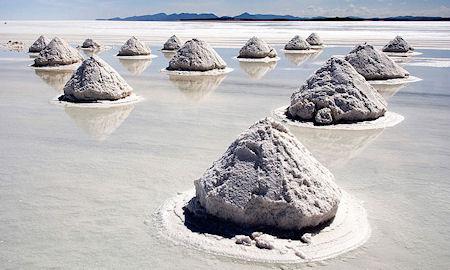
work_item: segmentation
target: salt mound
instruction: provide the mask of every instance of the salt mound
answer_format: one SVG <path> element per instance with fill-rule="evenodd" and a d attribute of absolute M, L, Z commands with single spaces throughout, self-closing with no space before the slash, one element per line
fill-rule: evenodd
<path fill-rule="evenodd" d="M 317 124 L 324 125 L 372 120 L 376 119 L 384 115 L 387 109 L 385 101 L 379 93 L 345 60 L 334 57 L 330 59 L 318 70 L 295 92 L 291 95 L 291 104 L 288 108 L 288 115 L 292 118 L 302 121 L 311 121 Z"/>
<path fill-rule="evenodd" d="M 304 40 L 300 37 L 301 36 L 296 35 L 284 46 L 285 50 L 307 50 L 311 49 L 311 46 Z"/>
<path fill-rule="evenodd" d="M 323 42 L 317 33 L 312 33 L 306 40 L 310 45 L 317 46 L 323 45 Z"/>
<path fill-rule="evenodd" d="M 93 40 L 89 38 L 85 40 L 82 45 L 81 48 L 97 50 L 100 49 L 101 45 Z"/>
<path fill-rule="evenodd" d="M 409 45 L 401 36 L 396 36 L 396 37 L 383 47 L 382 51 L 385 52 L 405 53 L 414 50 L 414 48 Z"/>
<path fill-rule="evenodd" d="M 248 40 L 246 44 L 240 49 L 238 58 L 273 58 L 277 57 L 277 55 L 276 50 L 269 45 L 264 41 L 256 37 L 252 37 L 252 38 Z"/>
<path fill-rule="evenodd" d="M 373 45 L 366 44 L 362 44 L 355 47 L 345 58 L 366 80 L 384 80 L 400 78 L 404 78 L 409 76 L 408 72 L 397 64 L 390 58 L 385 54 L 374 49 Z"/>
<path fill-rule="evenodd" d="M 181 42 L 176 35 L 173 35 L 165 42 L 163 46 L 163 50 L 173 51 L 176 50 L 180 49 L 181 45 Z"/>
<path fill-rule="evenodd" d="M 135 37 L 133 36 L 122 46 L 118 54 L 118 56 L 133 56 L 146 55 L 150 55 L 152 51 L 148 48 L 141 42 Z"/>
<path fill-rule="evenodd" d="M 203 41 L 197 39 L 193 39 L 186 42 L 177 52 L 172 58 L 169 62 L 169 67 L 168 65 L 167 70 L 174 71 L 208 71 L 216 69 L 225 69 L 227 65 L 225 62 L 210 45 Z"/>
<path fill-rule="evenodd" d="M 29 51 L 31 53 L 38 53 L 44 49 L 50 41 L 44 36 L 42 35 L 30 46 Z"/>
<path fill-rule="evenodd" d="M 79 62 L 83 60 L 83 58 L 79 52 L 75 49 L 70 46 L 66 41 L 60 38 L 55 37 L 44 49 L 40 51 L 39 55 L 34 61 L 34 66 L 37 67 L 49 66 L 70 65 Z"/>
<path fill-rule="evenodd" d="M 120 75 L 110 66 L 103 60 L 96 56 L 92 56 L 83 62 L 66 84 L 64 88 L 64 95 L 58 99 L 62 101 L 75 102 L 93 102 L 101 100 L 117 100 L 131 95 L 132 89 Z"/>
<path fill-rule="evenodd" d="M 194 213 L 198 208 L 203 209 L 209 214 L 238 224 L 244 227 L 266 227 L 287 230 L 299 230 L 306 227 L 316 226 L 330 220 L 335 216 L 341 196 L 340 188 L 334 183 L 334 176 L 310 154 L 308 150 L 281 124 L 270 118 L 266 118 L 252 125 L 248 130 L 243 132 L 231 145 L 220 159 L 215 162 L 204 174 L 201 178 L 195 181 L 196 199 L 187 206 Z"/>

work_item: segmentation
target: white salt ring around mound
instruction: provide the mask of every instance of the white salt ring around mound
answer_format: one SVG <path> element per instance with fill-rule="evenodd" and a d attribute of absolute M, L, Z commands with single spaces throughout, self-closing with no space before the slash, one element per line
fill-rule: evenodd
<path fill-rule="evenodd" d="M 331 224 L 316 234 L 312 234 L 311 243 L 307 244 L 299 240 L 295 240 L 275 238 L 271 242 L 275 248 L 271 250 L 258 248 L 253 244 L 249 246 L 235 244 L 234 238 L 226 238 L 216 235 L 193 232 L 184 225 L 185 220 L 183 208 L 195 195 L 195 190 L 190 190 L 166 201 L 157 211 L 154 215 L 154 220 L 161 236 L 179 245 L 217 255 L 248 261 L 271 263 L 302 263 L 329 259 L 358 248 L 365 243 L 370 236 L 371 231 L 366 212 L 361 201 L 357 201 L 344 191 L 335 217 Z M 303 256 L 297 255 L 299 250 Z"/>
<path fill-rule="evenodd" d="M 163 53 L 175 53 L 179 50 L 168 50 L 160 49 L 159 51 Z"/>
<path fill-rule="evenodd" d="M 31 56 L 35 57 L 39 56 L 39 52 L 28 52 L 29 56 Z"/>
<path fill-rule="evenodd" d="M 143 59 L 151 59 L 156 58 L 159 56 L 152 54 L 147 54 L 149 55 L 144 55 L 128 56 L 121 56 L 117 55 L 116 57 L 120 59 L 138 60 Z"/>
<path fill-rule="evenodd" d="M 172 70 L 168 70 L 165 68 L 160 70 L 160 72 L 165 73 L 171 75 L 190 76 L 214 76 L 218 75 L 227 74 L 233 71 L 234 69 L 228 67 L 224 69 L 215 69 L 207 71 L 186 71 Z"/>
<path fill-rule="evenodd" d="M 325 48 L 325 45 L 310 45 L 311 49 L 321 50 L 321 49 Z"/>
<path fill-rule="evenodd" d="M 307 128 L 323 129 L 334 130 L 362 130 L 381 129 L 394 126 L 398 124 L 404 120 L 403 116 L 397 113 L 388 111 L 385 115 L 377 119 L 369 121 L 364 121 L 353 123 L 348 123 L 329 125 L 316 125 L 312 122 L 307 122 L 295 121 L 288 118 L 285 113 L 286 113 L 288 106 L 283 106 L 272 111 L 273 117 L 285 124 L 298 127 Z"/>
<path fill-rule="evenodd" d="M 85 48 L 81 46 L 78 46 L 77 48 L 84 51 L 88 51 L 92 52 L 93 51 L 97 51 L 101 52 L 102 51 L 106 51 L 110 49 L 112 49 L 112 47 L 110 46 L 101 46 L 98 48 Z"/>
<path fill-rule="evenodd" d="M 102 100 L 95 102 L 84 102 L 86 103 L 80 102 L 76 103 L 76 102 L 61 101 L 57 98 L 61 97 L 61 95 L 56 96 L 55 98 L 50 101 L 50 103 L 61 106 L 69 107 L 88 108 L 108 108 L 128 105 L 133 104 L 134 104 L 143 100 L 143 98 L 142 97 L 135 94 L 131 94 L 130 96 L 117 100 L 113 101 L 107 100 Z"/>
<path fill-rule="evenodd" d="M 81 65 L 82 61 L 80 61 L 78 62 L 73 64 L 67 65 L 50 66 L 46 66 L 36 67 L 32 65 L 30 65 L 31 68 L 39 70 L 50 71 L 68 70 L 75 70 Z"/>
<path fill-rule="evenodd" d="M 265 63 L 279 61 L 280 59 L 280 57 L 276 56 L 278 57 L 269 58 L 271 57 L 259 58 L 243 58 L 233 57 L 236 59 L 241 62 L 260 62 Z"/>
<path fill-rule="evenodd" d="M 391 57 L 408 57 L 421 55 L 424 53 L 414 51 L 411 51 L 407 52 L 383 52 L 387 55 Z"/>
<path fill-rule="evenodd" d="M 299 50 L 290 50 L 282 49 L 282 51 L 286 54 L 311 54 L 319 52 L 320 51 L 315 49 Z"/>
<path fill-rule="evenodd" d="M 392 79 L 384 80 L 367 80 L 368 83 L 372 85 L 393 85 L 411 83 L 421 81 L 422 81 L 422 79 L 414 76 L 407 76 L 409 77 Z"/>

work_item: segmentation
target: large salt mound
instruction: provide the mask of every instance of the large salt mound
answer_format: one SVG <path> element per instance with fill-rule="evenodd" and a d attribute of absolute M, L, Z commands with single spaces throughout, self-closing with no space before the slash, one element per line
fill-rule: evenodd
<path fill-rule="evenodd" d="M 39 55 L 34 61 L 34 67 L 54 66 L 67 65 L 73 64 L 79 62 L 83 60 L 83 58 L 79 52 L 75 49 L 70 46 L 65 40 L 55 37 L 39 54 Z"/>
<path fill-rule="evenodd" d="M 44 49 L 50 41 L 44 36 L 42 35 L 30 46 L 29 51 L 31 53 L 38 53 Z"/>
<path fill-rule="evenodd" d="M 251 37 L 244 46 L 240 49 L 238 58 L 273 58 L 277 57 L 277 55 L 276 50 L 269 45 L 264 41 L 256 37 Z"/>
<path fill-rule="evenodd" d="M 317 33 L 313 33 L 311 34 L 310 35 L 306 40 L 310 45 L 315 46 L 319 46 L 323 45 L 323 42 Z"/>
<path fill-rule="evenodd" d="M 163 46 L 163 50 L 172 51 L 178 50 L 181 46 L 181 42 L 177 36 L 175 35 L 173 35 L 165 42 Z"/>
<path fill-rule="evenodd" d="M 177 52 L 172 58 L 169 62 L 169 67 L 168 65 L 167 70 L 174 71 L 208 71 L 216 69 L 225 69 L 227 65 L 225 62 L 210 45 L 203 41 L 197 39 L 193 39 L 186 42 Z"/>
<path fill-rule="evenodd" d="M 83 62 L 66 84 L 64 88 L 64 95 L 58 98 L 63 101 L 76 102 L 92 102 L 104 100 L 117 100 L 131 95 L 132 89 L 120 75 L 110 66 L 103 60 L 96 56 L 92 56 Z"/>
<path fill-rule="evenodd" d="M 310 44 L 309 44 L 299 36 L 297 35 L 296 35 L 284 46 L 285 50 L 307 50 L 311 49 L 311 48 Z"/>
<path fill-rule="evenodd" d="M 409 76 L 408 72 L 397 64 L 385 54 L 382 52 L 375 50 L 373 46 L 368 44 L 362 44 L 355 47 L 345 58 L 366 80 L 384 80 L 400 78 L 404 78 Z"/>
<path fill-rule="evenodd" d="M 122 46 L 118 54 L 118 56 L 132 56 L 149 55 L 151 54 L 151 50 L 147 47 L 135 37 L 133 36 Z"/>
<path fill-rule="evenodd" d="M 385 52 L 404 53 L 415 50 L 414 49 L 414 48 L 409 45 L 401 36 L 396 36 L 396 37 L 383 47 L 382 51 Z"/>
<path fill-rule="evenodd" d="M 221 158 L 215 162 L 212 167 L 207 170 L 201 178 L 195 181 L 196 195 L 196 200 L 207 213 L 222 219 L 230 221 L 245 227 L 265 227 L 286 230 L 299 230 L 306 227 L 316 226 L 330 220 L 335 216 L 341 196 L 341 191 L 335 183 L 333 175 L 311 155 L 309 151 L 280 123 L 276 122 L 269 117 L 254 124 L 234 141 Z M 188 206 L 195 211 L 196 204 L 192 203 Z"/>
<path fill-rule="evenodd" d="M 296 91 L 291 95 L 291 104 L 288 109 L 288 114 L 290 118 L 302 121 L 311 121 L 317 124 L 326 125 L 341 123 L 374 120 L 384 115 L 386 111 L 386 102 L 378 92 L 345 60 L 333 57 L 326 62 L 325 65 L 318 70 Z"/>
<path fill-rule="evenodd" d="M 82 45 L 81 48 L 88 49 L 90 49 L 95 50 L 100 49 L 101 45 L 93 40 L 89 38 L 85 40 Z"/>

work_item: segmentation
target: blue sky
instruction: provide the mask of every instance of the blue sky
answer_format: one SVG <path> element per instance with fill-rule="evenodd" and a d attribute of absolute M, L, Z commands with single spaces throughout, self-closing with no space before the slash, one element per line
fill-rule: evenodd
<path fill-rule="evenodd" d="M 450 17 L 450 0 L 414 0 L 410 1 L 396 0 L 274 0 L 211 0 L 207 1 L 193 0 L 134 0 L 130 1 L 122 0 L 0 0 L 0 20 L 17 20 L 28 19 L 37 20 L 42 19 L 59 20 L 93 19 L 97 18 L 122 17 L 137 15 L 151 14 L 159 12 L 173 13 L 184 12 L 212 12 L 218 15 L 236 15 L 246 11 L 253 13 L 287 14 L 301 16 L 352 16 L 371 17 L 376 16 L 380 17 L 402 15 L 418 15 Z"/>

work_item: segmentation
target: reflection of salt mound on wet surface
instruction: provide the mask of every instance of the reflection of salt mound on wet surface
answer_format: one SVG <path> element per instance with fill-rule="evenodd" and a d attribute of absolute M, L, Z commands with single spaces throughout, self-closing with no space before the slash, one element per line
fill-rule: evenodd
<path fill-rule="evenodd" d="M 256 59 L 273 58 L 273 59 L 277 58 L 277 54 L 276 50 L 269 45 L 264 41 L 260 39 L 257 37 L 251 37 L 247 42 L 240 50 L 239 53 L 238 58 L 247 59 Z"/>
<path fill-rule="evenodd" d="M 64 88 L 64 94 L 59 99 L 60 101 L 81 103 L 86 102 L 110 101 L 114 101 L 126 98 L 132 94 L 132 89 L 122 77 L 108 64 L 100 58 L 96 56 L 92 56 L 84 61 L 75 72 Z"/>
<path fill-rule="evenodd" d="M 329 168 L 336 168 L 344 165 L 353 158 L 357 156 L 381 134 L 385 129 L 357 130 L 333 130 L 319 129 L 303 128 L 292 126 L 290 130 L 314 156 L 316 158 L 325 166 Z"/>
<path fill-rule="evenodd" d="M 64 87 L 67 82 L 71 77 L 73 73 L 72 71 L 68 70 L 43 70 L 35 69 L 35 74 L 39 77 L 46 83 L 53 88 L 58 91 L 62 91 Z"/>
<path fill-rule="evenodd" d="M 121 48 L 118 54 L 118 56 L 138 56 L 149 55 L 151 54 L 151 50 L 144 44 L 135 37 L 134 36 L 129 39 L 126 42 Z"/>
<path fill-rule="evenodd" d="M 382 95 L 385 100 L 387 100 L 396 94 L 398 91 L 406 86 L 406 84 L 373 84 L 372 86 Z"/>
<path fill-rule="evenodd" d="M 408 77 L 409 73 L 391 59 L 384 53 L 377 50 L 372 46 L 368 44 L 362 44 L 355 47 L 345 58 L 356 70 L 359 73 L 367 80 L 384 80 L 404 78 Z"/>
<path fill-rule="evenodd" d="M 45 37 L 45 36 L 42 35 L 30 46 L 29 51 L 31 53 L 38 53 L 44 49 L 50 41 L 50 40 Z"/>
<path fill-rule="evenodd" d="M 119 59 L 119 61 L 131 74 L 135 75 L 139 75 L 143 73 L 146 69 L 152 62 L 152 60 L 150 59 Z"/>
<path fill-rule="evenodd" d="M 364 243 L 371 233 L 363 207 L 334 183 L 334 176 L 313 157 L 309 152 L 284 126 L 268 117 L 254 124 L 233 142 L 223 156 L 213 164 L 195 184 L 196 193 L 185 193 L 165 203 L 158 213 L 158 218 L 163 230 L 162 234 L 176 242 L 218 254 L 242 259 L 269 262 L 296 262 L 320 260 L 336 256 L 355 248 Z"/>
<path fill-rule="evenodd" d="M 225 79 L 226 75 L 204 76 L 193 76 L 173 75 L 169 75 L 169 80 L 184 94 L 190 99 L 195 101 L 199 101 L 207 96 L 216 89 L 222 82 Z"/>
<path fill-rule="evenodd" d="M 312 54 L 297 54 L 285 53 L 285 57 L 292 63 L 298 66 L 299 66 L 303 63 L 307 61 L 307 60 L 311 58 Z"/>
<path fill-rule="evenodd" d="M 82 61 L 84 59 L 81 55 L 76 49 L 72 47 L 64 40 L 60 38 L 55 37 L 44 49 L 40 51 L 39 56 L 35 58 L 33 66 L 37 67 L 56 66 L 62 66 L 74 64 Z"/>
<path fill-rule="evenodd" d="M 176 35 L 172 35 L 164 44 L 162 50 L 167 51 L 175 51 L 181 48 L 182 43 Z"/>
<path fill-rule="evenodd" d="M 73 119 L 77 126 L 90 136 L 96 140 L 101 141 L 105 140 L 110 135 L 125 121 L 134 108 L 134 105 L 126 105 L 107 108 L 88 108 L 72 107 L 68 106 L 64 108 L 65 112 Z"/>
<path fill-rule="evenodd" d="M 414 50 L 414 48 L 407 43 L 401 36 L 396 36 L 396 37 L 385 45 L 382 50 L 383 52 L 396 53 L 406 53 Z"/>
<path fill-rule="evenodd" d="M 176 53 L 176 51 L 162 51 L 163 56 L 168 60 L 171 60 Z"/>
<path fill-rule="evenodd" d="M 276 61 L 270 62 L 241 62 L 240 60 L 239 64 L 242 69 L 248 74 L 250 78 L 255 79 L 261 79 L 269 72 L 276 68 L 277 63 Z"/>
<path fill-rule="evenodd" d="M 385 100 L 377 92 L 346 60 L 332 57 L 319 69 L 296 91 L 291 95 L 291 104 L 288 109 L 288 115 L 294 120 L 312 122 L 317 125 L 329 125 L 341 123 L 348 123 L 374 120 L 384 115 L 387 109 Z"/>

